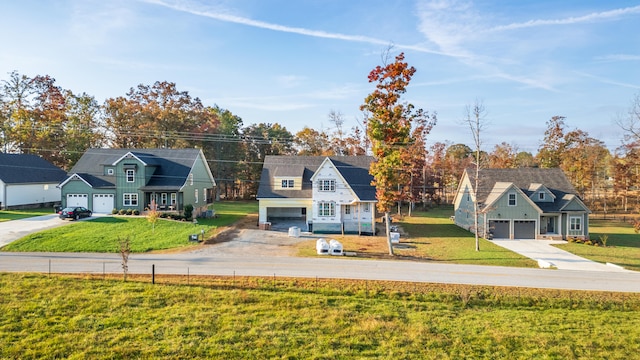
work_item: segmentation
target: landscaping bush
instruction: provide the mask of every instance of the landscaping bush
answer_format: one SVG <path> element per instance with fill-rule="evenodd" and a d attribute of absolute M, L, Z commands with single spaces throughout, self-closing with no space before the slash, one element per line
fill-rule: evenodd
<path fill-rule="evenodd" d="M 126 211 L 126 215 L 131 215 L 133 214 L 133 210 L 131 209 L 127 209 Z"/>
<path fill-rule="evenodd" d="M 114 208 L 113 210 L 112 208 L 111 214 L 114 215 L 118 214 L 118 210 Z"/>
<path fill-rule="evenodd" d="M 118 213 L 120 215 L 124 215 L 126 214 L 126 210 L 124 209 L 120 209 Z"/>
<path fill-rule="evenodd" d="M 138 209 L 134 209 L 136 210 L 133 210 L 133 215 L 140 215 L 140 211 Z"/>
<path fill-rule="evenodd" d="M 189 221 L 193 220 L 192 219 L 193 211 L 194 208 L 193 205 L 189 204 L 188 204 L 184 206 L 184 218 Z"/>

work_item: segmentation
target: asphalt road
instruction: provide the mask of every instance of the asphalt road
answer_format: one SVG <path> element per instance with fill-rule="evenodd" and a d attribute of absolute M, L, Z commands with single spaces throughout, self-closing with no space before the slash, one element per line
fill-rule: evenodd
<path fill-rule="evenodd" d="M 315 258 L 233 255 L 207 255 L 183 253 L 184 254 L 134 254 L 129 259 L 129 272 L 139 274 L 151 274 L 153 264 L 156 274 L 170 274 L 259 276 L 360 279 L 483 285 L 624 292 L 640 292 L 640 273 L 636 272 L 612 273 L 611 272 L 559 270 L 447 264 L 427 262 L 388 261 L 364 260 L 326 256 Z M 79 273 L 122 273 L 120 258 L 117 254 L 24 253 L 0 253 L 0 272 Z"/>

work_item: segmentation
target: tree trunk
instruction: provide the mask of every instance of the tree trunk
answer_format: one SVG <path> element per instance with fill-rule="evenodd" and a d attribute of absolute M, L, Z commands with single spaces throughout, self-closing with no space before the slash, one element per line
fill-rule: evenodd
<path fill-rule="evenodd" d="M 386 235 L 389 251 L 389 255 L 394 256 L 393 246 L 392 243 L 390 233 L 390 212 L 388 211 L 386 212 L 385 213 Z"/>

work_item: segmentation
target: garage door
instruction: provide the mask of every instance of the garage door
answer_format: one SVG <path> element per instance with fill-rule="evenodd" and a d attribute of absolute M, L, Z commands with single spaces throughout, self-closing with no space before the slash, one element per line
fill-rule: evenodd
<path fill-rule="evenodd" d="M 88 207 L 88 195 L 86 194 L 67 194 L 67 201 L 66 205 L 67 207 L 80 206 L 89 208 Z"/>
<path fill-rule="evenodd" d="M 514 221 L 514 239 L 535 239 L 535 221 Z"/>
<path fill-rule="evenodd" d="M 114 208 L 114 194 L 93 194 L 93 207 L 92 211 L 95 213 L 102 213 L 109 214 Z"/>
<path fill-rule="evenodd" d="M 493 234 L 494 239 L 510 239 L 510 220 L 493 220 L 489 222 L 490 228 Z"/>

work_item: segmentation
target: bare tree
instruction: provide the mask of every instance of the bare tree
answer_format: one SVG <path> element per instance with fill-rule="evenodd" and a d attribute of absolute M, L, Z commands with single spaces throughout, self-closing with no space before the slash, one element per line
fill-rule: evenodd
<path fill-rule="evenodd" d="M 123 271 L 123 280 L 126 281 L 128 272 L 128 263 L 129 257 L 131 250 L 131 246 L 129 237 L 124 237 L 122 238 L 118 237 L 118 241 L 119 251 L 122 260 L 121 263 Z"/>
<path fill-rule="evenodd" d="M 637 93 L 632 101 L 627 113 L 623 115 L 619 115 L 615 120 L 616 124 L 625 132 L 625 140 L 632 141 L 640 141 L 640 93 Z"/>
<path fill-rule="evenodd" d="M 479 228 L 478 224 L 479 220 L 479 207 L 477 195 L 479 186 L 479 175 L 481 167 L 481 133 L 483 132 L 485 125 L 486 110 L 482 101 L 476 99 L 473 105 L 467 105 L 466 110 L 466 117 L 464 121 L 469 127 L 473 137 L 475 148 L 475 156 L 474 163 L 476 172 L 475 177 L 475 181 L 474 222 L 475 244 L 475 250 L 480 252 L 479 241 Z"/>

